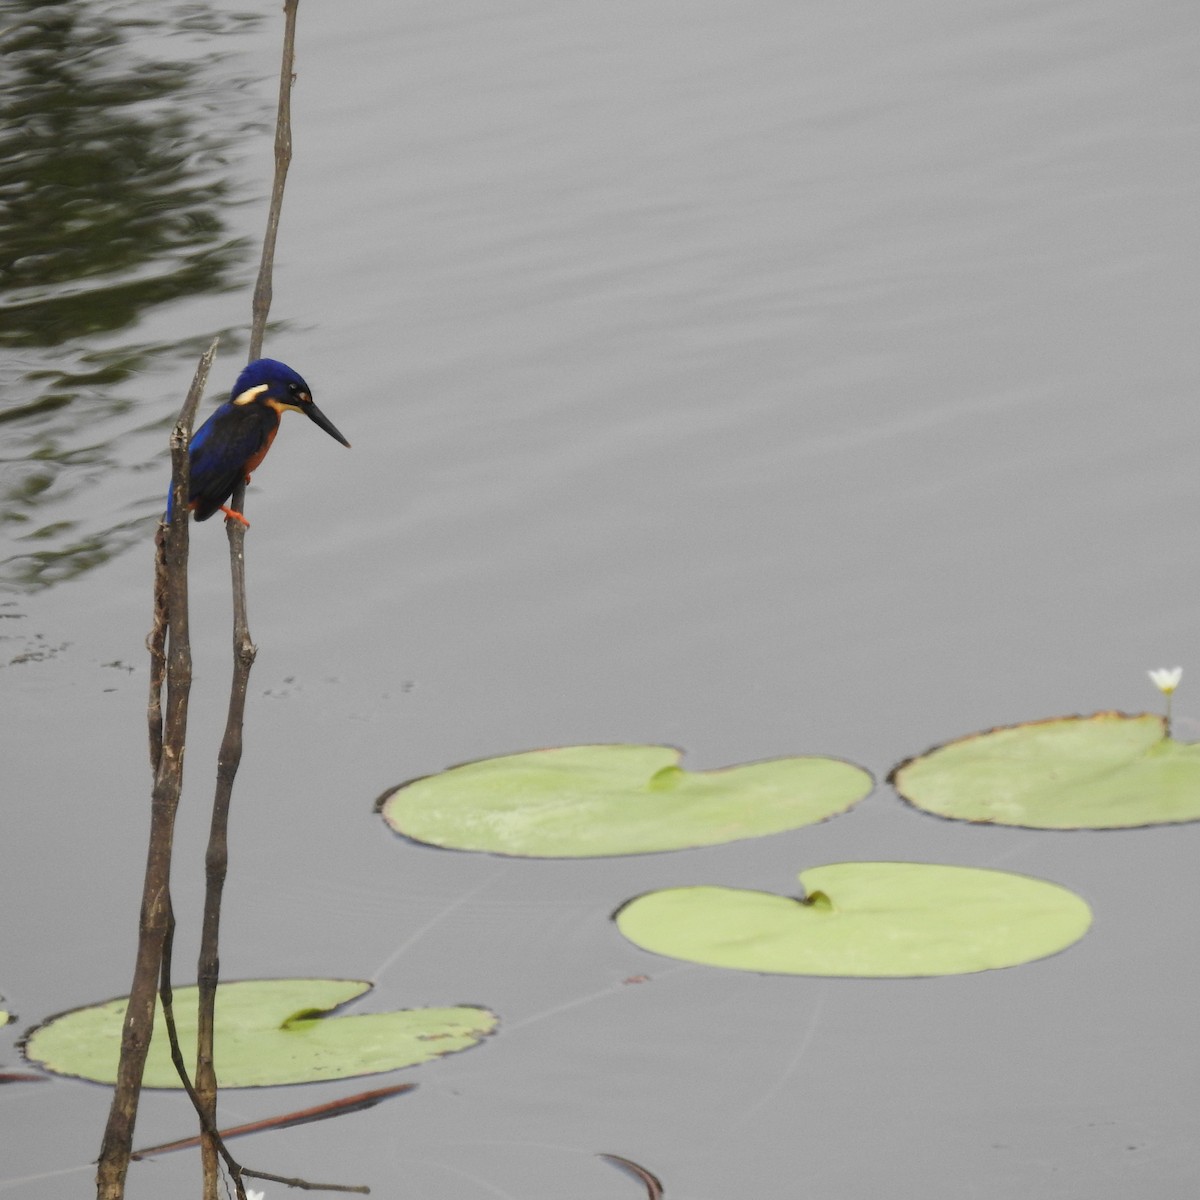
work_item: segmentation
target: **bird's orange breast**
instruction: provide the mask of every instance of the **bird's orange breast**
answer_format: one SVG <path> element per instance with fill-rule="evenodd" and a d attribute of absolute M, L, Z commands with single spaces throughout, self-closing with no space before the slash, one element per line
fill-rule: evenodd
<path fill-rule="evenodd" d="M 274 427 L 270 428 L 260 449 L 247 460 L 244 469 L 248 481 L 251 474 L 263 460 L 267 454 L 278 432 L 278 422 Z"/>

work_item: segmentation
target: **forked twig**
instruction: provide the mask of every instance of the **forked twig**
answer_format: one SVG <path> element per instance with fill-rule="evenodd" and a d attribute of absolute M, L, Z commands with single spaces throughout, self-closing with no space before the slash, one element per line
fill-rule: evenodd
<path fill-rule="evenodd" d="M 122 1200 L 145 1063 L 152 1035 L 162 955 L 170 918 L 169 882 L 174 825 L 182 784 L 191 665 L 188 619 L 187 570 L 189 523 L 186 518 L 159 525 L 156 538 L 154 621 L 148 644 L 150 650 L 152 689 L 156 681 L 159 692 L 151 694 L 149 718 L 151 763 L 153 776 L 150 835 L 139 923 L 139 935 L 134 974 L 124 1020 L 118 1073 L 97 1166 L 97 1200 Z M 192 384 L 170 438 L 172 463 L 172 512 L 185 515 L 189 480 L 188 450 L 192 425 L 217 346 L 215 339 L 198 363 Z M 164 678 L 167 692 L 165 720 L 160 696 Z"/>

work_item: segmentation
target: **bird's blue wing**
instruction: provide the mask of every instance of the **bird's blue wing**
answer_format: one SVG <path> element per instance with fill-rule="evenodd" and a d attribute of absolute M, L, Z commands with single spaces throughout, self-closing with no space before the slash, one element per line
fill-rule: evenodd
<path fill-rule="evenodd" d="M 244 477 L 246 465 L 264 445 L 269 432 L 255 406 L 236 406 L 226 402 L 216 409 L 193 436 L 190 445 L 190 478 L 189 505 L 194 509 L 197 521 L 208 519 L 229 499 L 239 481 Z M 168 501 L 168 521 L 170 517 L 170 505 Z"/>

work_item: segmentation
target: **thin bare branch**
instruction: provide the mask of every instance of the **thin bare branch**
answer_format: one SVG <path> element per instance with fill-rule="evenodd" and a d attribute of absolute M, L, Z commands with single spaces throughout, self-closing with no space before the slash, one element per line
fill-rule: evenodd
<path fill-rule="evenodd" d="M 246 525 L 237 521 L 227 521 L 233 601 L 233 676 L 225 730 L 220 748 L 208 847 L 206 853 L 206 890 L 197 975 L 198 1013 L 196 1088 L 203 1112 L 201 1149 L 204 1172 L 204 1200 L 218 1200 L 218 1153 L 223 1148 L 214 1133 L 217 1123 L 217 1079 L 213 1056 L 215 1004 L 219 975 L 219 934 L 222 894 L 228 867 L 228 823 L 234 782 L 242 757 L 244 713 L 249 677 L 256 653 L 248 628 L 244 552 Z M 260 357 L 272 298 L 273 263 L 292 144 L 290 102 L 294 69 L 295 35 L 298 0 L 284 0 L 285 17 L 275 141 L 275 169 L 259 273 L 252 302 L 250 360 Z M 230 502 L 235 511 L 244 512 L 245 481 L 240 481 Z"/>
<path fill-rule="evenodd" d="M 249 360 L 260 358 L 272 300 L 273 263 L 286 179 L 292 156 L 291 112 L 290 108 L 291 90 L 294 79 L 294 51 L 298 0 L 284 0 L 285 28 L 279 90 L 274 150 L 275 171 L 259 273 L 252 303 L 253 320 L 250 341 Z"/>

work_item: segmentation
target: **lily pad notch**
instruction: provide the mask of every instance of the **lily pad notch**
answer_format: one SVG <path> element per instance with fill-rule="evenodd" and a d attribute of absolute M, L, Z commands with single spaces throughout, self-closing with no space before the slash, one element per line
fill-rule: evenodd
<path fill-rule="evenodd" d="M 500 1021 L 492 1011 L 473 1005 L 340 1016 L 339 1010 L 372 989 L 365 981 L 321 979 L 279 979 L 224 982 L 218 985 L 215 1021 L 214 1056 L 221 1088 L 287 1085 L 376 1074 L 422 1063 L 474 1046 L 495 1031 Z M 22 1048 L 26 1059 L 54 1073 L 109 1084 L 115 1082 L 126 997 L 56 1015 L 30 1032 Z M 157 1014 L 144 1079 L 146 1088 L 180 1088 L 180 1082 L 171 1061 L 161 1008 Z M 196 987 L 176 987 L 174 1007 L 180 1041 L 183 1046 L 195 1044 Z"/>
<path fill-rule="evenodd" d="M 444 848 L 524 857 L 573 858 L 642 854 L 713 845 L 772 834 L 823 821 L 847 810 L 873 790 L 875 780 L 863 768 L 835 759 L 815 757 L 782 758 L 705 771 L 690 772 L 679 765 L 682 750 L 662 745 L 602 744 L 541 749 L 470 762 L 402 784 L 382 797 L 376 807 L 394 832 L 413 841 Z"/>
<path fill-rule="evenodd" d="M 1081 897 L 1059 885 L 1027 876 L 989 869 L 908 862 L 845 862 L 801 871 L 802 897 L 714 886 L 679 887 L 645 894 L 629 901 L 613 915 L 620 933 L 640 948 L 675 959 L 756 973 L 858 977 L 923 977 L 971 973 L 1018 965 L 1058 953 L 1082 937 L 1091 924 L 1091 909 Z"/>

